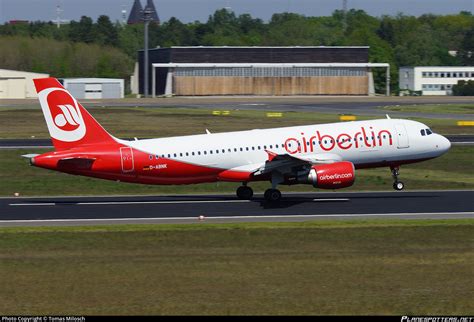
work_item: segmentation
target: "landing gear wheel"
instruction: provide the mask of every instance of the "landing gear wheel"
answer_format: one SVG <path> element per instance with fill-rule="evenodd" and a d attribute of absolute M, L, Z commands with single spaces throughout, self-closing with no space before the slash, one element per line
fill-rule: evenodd
<path fill-rule="evenodd" d="M 245 200 L 249 200 L 251 199 L 253 195 L 253 189 L 247 186 L 241 186 L 237 189 L 236 193 L 238 198 L 241 199 Z"/>
<path fill-rule="evenodd" d="M 394 181 L 393 186 L 394 189 L 398 191 L 400 191 L 404 189 L 404 183 L 398 180 L 399 172 L 399 167 L 391 167 L 392 175 Z"/>
<path fill-rule="evenodd" d="M 404 183 L 400 181 L 396 181 L 398 182 L 394 182 L 393 187 L 395 190 L 400 191 L 404 189 Z"/>
<path fill-rule="evenodd" d="M 277 189 L 267 189 L 264 194 L 264 198 L 268 201 L 271 202 L 275 202 L 280 200 L 281 198 L 281 192 Z"/>

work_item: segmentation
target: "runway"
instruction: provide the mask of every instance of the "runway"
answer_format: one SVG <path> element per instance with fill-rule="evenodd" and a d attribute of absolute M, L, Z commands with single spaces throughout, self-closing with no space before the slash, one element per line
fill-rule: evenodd
<path fill-rule="evenodd" d="M 114 196 L 92 197 L 53 197 L 31 198 L 0 198 L 0 226 L 46 226 L 69 225 L 130 224 L 163 223 L 224 223 L 247 222 L 268 222 L 324 220 L 370 219 L 379 218 L 418 219 L 445 219 L 474 218 L 474 190 L 467 191 L 437 191 L 387 192 L 295 193 L 286 193 L 283 200 L 276 204 L 267 203 L 259 193 L 252 201 L 238 199 L 232 195 L 193 195 L 171 196 L 132 196 L 122 197 Z"/>
<path fill-rule="evenodd" d="M 0 149 L 44 149 L 53 149 L 51 139 L 38 139 L 0 139 Z M 448 135 L 446 136 L 453 145 L 474 145 L 474 135 Z M 129 138 L 125 138 L 125 140 L 130 140 Z"/>

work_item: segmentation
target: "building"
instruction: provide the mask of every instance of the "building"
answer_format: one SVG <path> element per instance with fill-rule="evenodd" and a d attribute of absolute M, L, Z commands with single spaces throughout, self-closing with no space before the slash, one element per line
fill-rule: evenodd
<path fill-rule="evenodd" d="M 424 66 L 422 67 L 419 66 L 415 67 L 401 67 L 399 70 L 399 86 L 401 93 L 419 92 L 423 95 L 452 95 L 452 86 L 457 84 L 459 80 L 474 80 L 474 66 Z"/>
<path fill-rule="evenodd" d="M 103 99 L 124 98 L 124 79 L 96 78 L 71 78 L 69 79 L 62 79 L 61 81 L 64 87 L 77 99 Z"/>
<path fill-rule="evenodd" d="M 0 69 L 0 99 L 15 99 L 36 98 L 37 95 L 33 81 L 33 79 L 38 78 L 43 78 L 50 76 L 47 74 L 34 73 L 22 71 L 17 71 L 2 69 Z"/>
<path fill-rule="evenodd" d="M 210 47 L 201 46 L 197 47 L 182 47 L 158 48 L 149 50 L 149 87 L 152 95 L 310 95 L 368 95 L 373 93 L 373 80 L 371 69 L 378 67 L 386 69 L 389 76 L 389 64 L 376 64 L 367 62 L 369 47 L 298 47 Z M 143 51 L 139 51 L 139 73 L 133 77 L 138 80 L 139 93 L 144 93 Z"/>
<path fill-rule="evenodd" d="M 143 23 L 143 12 L 148 9 L 151 13 L 150 17 L 150 21 L 159 24 L 160 22 L 157 11 L 153 2 L 153 0 L 147 0 L 147 4 L 144 10 L 141 4 L 140 0 L 135 0 L 131 10 L 130 13 L 129 17 L 127 21 L 128 24 L 134 24 Z"/>

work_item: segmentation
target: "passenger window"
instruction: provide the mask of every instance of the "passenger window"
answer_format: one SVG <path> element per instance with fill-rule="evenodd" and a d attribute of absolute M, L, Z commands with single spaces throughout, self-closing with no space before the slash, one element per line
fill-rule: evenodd
<path fill-rule="evenodd" d="M 190 153 L 186 152 L 186 156 L 189 156 L 189 154 Z"/>
<path fill-rule="evenodd" d="M 204 151 L 204 155 L 207 155 L 207 151 Z"/>
<path fill-rule="evenodd" d="M 246 147 L 246 151 L 249 151 L 249 149 L 250 148 Z"/>
<path fill-rule="evenodd" d="M 172 157 L 170 156 L 172 155 L 168 154 L 168 158 Z"/>
<path fill-rule="evenodd" d="M 213 154 L 213 151 L 212 150 L 208 151 L 211 153 L 209 154 Z"/>
<path fill-rule="evenodd" d="M 177 157 L 177 154 L 175 152 L 174 157 Z"/>
<path fill-rule="evenodd" d="M 264 149 L 267 149 L 267 147 L 268 146 L 264 145 Z"/>
<path fill-rule="evenodd" d="M 202 152 L 198 151 L 198 155 L 201 155 L 201 153 Z"/>
<path fill-rule="evenodd" d="M 425 136 L 425 130 L 423 129 L 420 131 L 422 136 Z"/>
<path fill-rule="evenodd" d="M 159 159 L 159 156 L 157 155 L 155 155 L 155 159 Z"/>
<path fill-rule="evenodd" d="M 272 145 L 269 146 L 271 150 L 273 147 Z M 290 145 L 291 147 L 291 144 Z"/>
<path fill-rule="evenodd" d="M 252 146 L 252 150 L 255 150 L 255 147 Z"/>
<path fill-rule="evenodd" d="M 184 156 L 183 155 L 183 153 L 180 153 L 180 157 Z"/>
<path fill-rule="evenodd" d="M 153 155 L 149 155 L 149 159 L 152 160 L 153 160 Z"/>
<path fill-rule="evenodd" d="M 225 153 L 225 149 L 222 149 L 222 153 Z M 229 151 L 230 153 L 230 148 Z"/>

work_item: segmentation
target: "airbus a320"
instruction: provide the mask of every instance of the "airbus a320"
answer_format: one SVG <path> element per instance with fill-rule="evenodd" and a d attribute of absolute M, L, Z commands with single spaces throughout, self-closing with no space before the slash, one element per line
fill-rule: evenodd
<path fill-rule="evenodd" d="M 435 158 L 447 152 L 451 145 L 448 139 L 434 132 L 425 124 L 409 120 L 387 118 L 374 120 L 300 126 L 217 133 L 154 139 L 126 140 L 116 138 L 109 134 L 55 78 L 34 79 L 40 103 L 55 150 L 39 155 L 27 155 L 34 166 L 71 174 L 133 183 L 164 185 L 192 184 L 221 181 L 241 183 L 236 192 L 238 199 L 251 199 L 254 195 L 249 183 L 256 181 L 267 181 L 271 187 L 263 193 L 266 200 L 273 202 L 281 200 L 281 192 L 276 188 L 280 185 L 307 184 L 320 189 L 336 189 L 348 187 L 354 184 L 356 176 L 355 169 L 385 167 L 391 168 L 394 190 L 404 190 L 404 183 L 398 179 L 400 166 Z"/>

